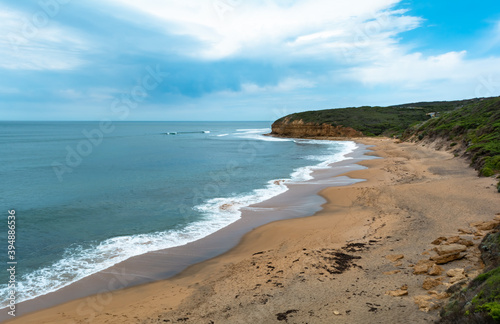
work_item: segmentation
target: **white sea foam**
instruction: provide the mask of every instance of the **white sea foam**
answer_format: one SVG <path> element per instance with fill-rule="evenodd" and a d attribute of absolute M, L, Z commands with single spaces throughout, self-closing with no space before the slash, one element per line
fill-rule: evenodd
<path fill-rule="evenodd" d="M 241 208 L 262 202 L 287 191 L 286 181 L 273 180 L 268 182 L 267 187 L 260 189 L 256 189 L 249 193 L 227 198 L 217 198 L 211 199 L 201 205 L 196 206 L 195 209 L 203 213 L 212 217 L 217 218 L 224 214 L 229 218 L 233 218 L 235 220 L 239 219 L 241 215 Z"/>
<path fill-rule="evenodd" d="M 348 159 L 344 156 L 354 151 L 357 146 L 354 142 L 340 142 L 305 140 L 295 140 L 296 144 L 309 145 L 325 145 L 325 155 L 307 156 L 306 159 L 320 162 L 315 165 L 298 168 L 291 174 L 289 179 L 270 180 L 265 188 L 253 190 L 252 192 L 232 197 L 210 199 L 203 204 L 193 207 L 204 215 L 203 219 L 192 223 L 181 230 L 172 230 L 147 234 L 125 236 L 110 238 L 91 248 L 72 248 L 67 250 L 63 258 L 50 266 L 35 271 L 18 279 L 17 286 L 17 302 L 28 300 L 57 290 L 90 275 L 103 270 L 134 256 L 154 251 L 187 244 L 207 236 L 236 221 L 241 217 L 241 209 L 264 201 L 288 191 L 287 183 L 294 182 L 305 182 L 313 179 L 312 173 L 318 169 L 324 168 L 333 163 Z M 260 135 L 269 129 L 247 129 L 237 131 L 242 136 L 249 136 L 264 140 L 275 139 Z M 0 288 L 0 294 L 7 295 L 7 285 L 3 284 Z M 4 302 L 0 306 L 5 307 L 8 303 Z"/>
<path fill-rule="evenodd" d="M 296 143 L 305 144 L 326 145 L 326 152 L 330 151 L 330 154 L 309 156 L 304 158 L 312 160 L 321 162 L 312 166 L 307 166 L 296 169 L 292 174 L 292 181 L 297 182 L 301 182 L 308 181 L 313 179 L 312 173 L 316 170 L 328 168 L 331 164 L 352 158 L 345 156 L 353 152 L 358 146 L 353 142 L 337 142 L 318 140 L 295 140 Z"/>
<path fill-rule="evenodd" d="M 115 237 L 104 241 L 92 248 L 72 248 L 67 250 L 63 258 L 50 266 L 39 269 L 19 278 L 17 284 L 17 302 L 28 300 L 55 291 L 90 275 L 103 270 L 134 256 L 154 251 L 187 244 L 209 235 L 237 220 L 239 215 L 232 212 L 220 212 L 216 214 L 207 213 L 205 219 L 193 223 L 179 231 L 167 231 L 154 233 Z M 7 296 L 8 289 L 6 285 L 1 285 L 0 294 Z M 2 302 L 1 307 L 8 306 L 8 302 Z"/>
<path fill-rule="evenodd" d="M 260 129 L 236 129 L 237 132 L 246 132 L 259 133 L 261 134 L 270 132 L 272 130 L 269 128 L 262 128 Z"/>
<path fill-rule="evenodd" d="M 215 136 L 219 137 L 224 137 L 230 135 L 228 134 L 220 134 Z"/>
<path fill-rule="evenodd" d="M 288 141 L 292 141 L 292 139 L 280 138 L 270 136 L 266 136 L 262 134 L 267 134 L 271 132 L 271 129 L 267 128 L 262 128 L 264 129 L 236 129 L 237 133 L 234 134 L 236 137 L 241 138 L 257 140 L 266 141 L 272 141 L 276 142 L 281 141 L 281 142 Z"/>

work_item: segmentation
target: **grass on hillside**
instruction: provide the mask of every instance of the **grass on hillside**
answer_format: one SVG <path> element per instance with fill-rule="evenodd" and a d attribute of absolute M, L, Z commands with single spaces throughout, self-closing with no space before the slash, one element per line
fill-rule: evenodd
<path fill-rule="evenodd" d="M 377 136 L 382 135 L 391 136 L 399 136 L 409 127 L 414 124 L 430 119 L 429 113 L 441 113 L 452 110 L 469 103 L 476 101 L 477 99 L 456 101 L 444 102 L 425 102 L 386 107 L 370 107 L 368 106 L 356 108 L 331 109 L 305 112 L 292 114 L 282 118 L 277 121 L 278 123 L 289 116 L 290 121 L 298 120 L 302 120 L 307 123 L 310 122 L 320 124 L 326 123 L 335 126 L 351 127 L 367 136 Z"/>
<path fill-rule="evenodd" d="M 404 136 L 417 135 L 419 139 L 427 138 L 442 137 L 454 143 L 461 141 L 467 146 L 466 152 L 471 156 L 471 165 L 475 167 L 479 171 L 481 176 L 491 176 L 500 173 L 500 97 L 482 100 L 468 105 L 461 108 L 447 113 L 438 118 L 435 118 L 409 130 Z M 500 193 L 500 182 L 498 189 Z"/>
<path fill-rule="evenodd" d="M 463 146 L 467 147 L 466 152 L 471 158 L 471 165 L 477 169 L 482 176 L 492 176 L 500 173 L 500 97 L 443 102 L 425 102 L 386 107 L 366 107 L 319 110 L 292 114 L 275 121 L 279 123 L 288 117 L 290 121 L 302 120 L 306 123 L 322 124 L 326 123 L 335 126 L 350 127 L 361 132 L 366 136 L 379 136 L 400 137 L 404 140 L 414 136 L 420 140 L 427 138 L 444 138 L 450 141 L 450 148 L 462 141 Z M 438 113 L 436 118 L 430 118 L 429 113 Z M 500 193 L 500 181 L 497 188 Z"/>
<path fill-rule="evenodd" d="M 467 287 L 456 292 L 450 299 L 447 305 L 442 309 L 441 314 L 440 324 L 465 324 L 488 323 L 500 323 L 500 266 L 499 268 L 500 232 L 494 232 L 487 235 L 481 243 L 480 248 L 482 252 L 482 257 L 485 262 L 486 269 L 469 283 Z"/>

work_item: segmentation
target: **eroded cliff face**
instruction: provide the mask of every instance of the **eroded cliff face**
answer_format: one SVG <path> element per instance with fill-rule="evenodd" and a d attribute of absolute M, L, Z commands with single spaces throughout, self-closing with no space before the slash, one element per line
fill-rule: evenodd
<path fill-rule="evenodd" d="M 273 123 L 272 128 L 272 134 L 281 136 L 301 138 L 302 137 L 362 137 L 363 133 L 349 127 L 335 126 L 328 124 L 304 123 L 303 120 L 298 120 L 290 121 L 290 118 L 285 118 L 284 120 Z"/>

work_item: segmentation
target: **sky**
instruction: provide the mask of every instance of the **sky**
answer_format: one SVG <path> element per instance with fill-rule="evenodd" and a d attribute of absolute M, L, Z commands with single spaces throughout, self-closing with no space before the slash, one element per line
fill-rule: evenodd
<path fill-rule="evenodd" d="M 140 0 L 66 0 L 14 1 L 0 0 L 0 120 L 99 120 L 218 121 L 271 121 L 294 112 L 344 107 L 387 105 L 422 101 L 451 100 L 500 95 L 500 6 L 496 0 L 468 1 L 454 0 Z"/>

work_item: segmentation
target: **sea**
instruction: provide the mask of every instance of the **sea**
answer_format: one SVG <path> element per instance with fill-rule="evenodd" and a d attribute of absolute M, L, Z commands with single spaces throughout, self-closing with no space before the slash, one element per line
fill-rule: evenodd
<path fill-rule="evenodd" d="M 307 182 L 313 179 L 312 170 L 327 168 L 330 164 L 347 159 L 346 155 L 354 151 L 356 144 L 347 140 L 342 142 L 276 138 L 263 135 L 271 131 L 269 122 L 0 122 L 0 212 L 4 214 L 0 227 L 1 236 L 0 253 L 5 266 L 8 261 L 8 211 L 16 210 L 15 249 L 17 303 L 52 292 L 134 256 L 149 252 L 183 245 L 200 239 L 219 230 L 241 218 L 241 208 L 270 199 L 288 190 L 287 184 Z M 0 270 L 0 292 L 3 297 L 1 307 L 7 306 L 9 272 Z"/>

